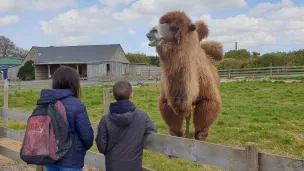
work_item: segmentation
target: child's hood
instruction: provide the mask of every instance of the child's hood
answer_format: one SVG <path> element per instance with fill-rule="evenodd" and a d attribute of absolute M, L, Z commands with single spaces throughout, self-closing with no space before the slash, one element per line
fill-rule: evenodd
<path fill-rule="evenodd" d="M 136 107 L 135 106 L 131 101 L 127 100 L 124 100 L 120 101 L 113 103 L 110 104 L 110 110 L 109 117 L 113 122 L 115 125 L 119 126 L 123 126 L 128 125 L 132 123 L 135 117 L 135 111 Z"/>
<path fill-rule="evenodd" d="M 73 96 L 73 92 L 69 89 L 42 89 L 41 91 L 40 98 L 43 99 L 50 99 L 54 100 L 63 98 L 69 96 Z"/>

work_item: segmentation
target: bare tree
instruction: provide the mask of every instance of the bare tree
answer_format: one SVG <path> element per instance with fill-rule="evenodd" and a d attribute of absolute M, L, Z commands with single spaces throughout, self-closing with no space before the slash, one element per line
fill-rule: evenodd
<path fill-rule="evenodd" d="M 15 47 L 15 49 L 13 53 L 12 51 L 12 55 L 15 56 L 23 58 L 25 58 L 28 52 L 28 51 L 24 49 L 19 47 Z"/>
<path fill-rule="evenodd" d="M 12 41 L 8 38 L 4 36 L 0 36 L 0 57 L 7 57 L 15 51 L 16 47 L 13 41 Z"/>
<path fill-rule="evenodd" d="M 2 58 L 12 56 L 16 56 L 20 57 L 25 58 L 26 54 L 27 56 L 28 51 L 19 47 L 17 47 L 13 41 L 8 38 L 4 36 L 0 36 L 0 58 Z"/>

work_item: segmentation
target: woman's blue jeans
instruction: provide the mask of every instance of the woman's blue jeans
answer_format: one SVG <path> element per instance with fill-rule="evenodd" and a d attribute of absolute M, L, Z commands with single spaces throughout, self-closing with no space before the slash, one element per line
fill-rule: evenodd
<path fill-rule="evenodd" d="M 57 166 L 49 165 L 44 167 L 46 168 L 46 171 L 82 171 L 82 168 L 66 168 Z"/>

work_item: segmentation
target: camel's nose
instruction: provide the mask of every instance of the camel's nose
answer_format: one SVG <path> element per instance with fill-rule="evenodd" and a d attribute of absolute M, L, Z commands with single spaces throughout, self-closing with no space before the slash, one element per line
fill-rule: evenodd
<path fill-rule="evenodd" d="M 157 32 L 156 27 L 154 27 L 149 31 L 150 32 L 146 34 L 146 36 L 150 41 L 152 38 L 152 34 Z"/>
<path fill-rule="evenodd" d="M 146 34 L 146 37 L 150 40 L 152 37 L 150 32 Z"/>

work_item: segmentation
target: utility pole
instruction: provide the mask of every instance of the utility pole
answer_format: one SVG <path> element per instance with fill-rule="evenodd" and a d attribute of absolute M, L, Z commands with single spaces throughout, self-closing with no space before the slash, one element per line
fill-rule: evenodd
<path fill-rule="evenodd" d="M 239 42 L 235 42 L 235 49 L 237 52 L 237 43 Z"/>

